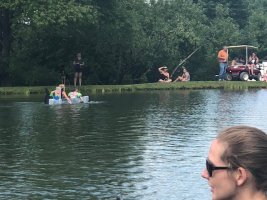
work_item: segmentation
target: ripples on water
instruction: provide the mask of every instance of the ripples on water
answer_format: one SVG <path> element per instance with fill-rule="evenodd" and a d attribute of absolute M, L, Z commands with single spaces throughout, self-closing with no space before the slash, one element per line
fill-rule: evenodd
<path fill-rule="evenodd" d="M 187 200 L 210 199 L 210 193 L 206 181 L 199 177 L 204 166 L 210 142 L 216 135 L 218 131 L 227 126 L 243 124 L 255 126 L 262 129 L 267 130 L 264 120 L 266 116 L 265 108 L 266 90 L 236 91 L 203 90 L 199 91 L 164 91 L 130 94 L 120 94 L 96 96 L 89 97 L 93 100 L 90 104 L 48 106 L 36 101 L 0 101 L 0 164 L 1 168 L 0 177 L 0 199 L 115 199 L 119 193 L 126 199 L 147 200 L 163 199 L 174 200 Z"/>

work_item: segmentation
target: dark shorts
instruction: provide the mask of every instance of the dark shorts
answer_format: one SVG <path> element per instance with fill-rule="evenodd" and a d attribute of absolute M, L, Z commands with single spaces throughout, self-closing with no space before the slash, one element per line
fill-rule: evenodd
<path fill-rule="evenodd" d="M 78 64 L 74 66 L 75 73 L 81 73 L 82 71 L 82 69 L 79 64 Z"/>

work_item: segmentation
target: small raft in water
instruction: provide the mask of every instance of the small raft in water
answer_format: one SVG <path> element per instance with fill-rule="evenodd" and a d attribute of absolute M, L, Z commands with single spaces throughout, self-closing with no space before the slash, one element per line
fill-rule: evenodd
<path fill-rule="evenodd" d="M 87 103 L 89 102 L 89 96 L 83 96 L 79 98 L 77 98 L 77 97 L 69 99 L 71 100 L 71 104 Z M 65 104 L 69 104 L 69 102 L 65 99 L 49 99 L 49 105 L 58 105 Z"/>

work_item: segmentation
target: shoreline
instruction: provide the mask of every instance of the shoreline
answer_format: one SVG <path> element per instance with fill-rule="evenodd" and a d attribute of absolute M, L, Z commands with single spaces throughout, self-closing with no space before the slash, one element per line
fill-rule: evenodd
<path fill-rule="evenodd" d="M 183 82 L 161 83 L 149 83 L 139 84 L 117 85 L 85 85 L 78 87 L 81 92 L 88 95 L 91 94 L 117 93 L 130 92 L 143 91 L 164 90 L 183 90 L 206 89 L 218 89 L 233 90 L 256 89 L 263 89 L 267 88 L 267 82 L 257 81 L 251 81 L 247 82 L 241 81 L 191 81 L 189 82 Z M 15 95 L 23 95 L 28 96 L 34 94 L 44 94 L 45 87 L 50 91 L 55 89 L 56 86 L 18 86 L 14 87 L 0 87 L 0 96 Z M 66 86 L 67 92 L 75 86 Z"/>

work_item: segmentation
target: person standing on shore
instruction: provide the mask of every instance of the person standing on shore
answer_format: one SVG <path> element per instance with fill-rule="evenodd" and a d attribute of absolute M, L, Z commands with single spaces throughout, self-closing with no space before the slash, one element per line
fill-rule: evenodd
<path fill-rule="evenodd" d="M 203 178 L 207 179 L 208 183 L 211 188 L 212 196 L 212 200 L 267 200 L 267 134 L 264 132 L 256 128 L 247 126 L 235 126 L 226 129 L 219 133 L 215 140 L 212 141 L 206 162 L 206 166 L 201 175 Z"/>
<path fill-rule="evenodd" d="M 81 86 L 82 80 L 82 71 L 84 64 L 84 63 L 81 57 L 81 53 L 77 53 L 77 57 L 76 58 L 73 62 L 74 70 L 75 71 L 74 78 L 74 87 L 76 87 L 77 80 L 77 78 L 79 82 L 79 86 Z"/>
<path fill-rule="evenodd" d="M 225 79 L 226 70 L 227 66 L 228 56 L 228 51 L 226 46 L 224 46 L 223 49 L 218 52 L 218 56 L 219 68 L 219 81 L 221 81 Z"/>

